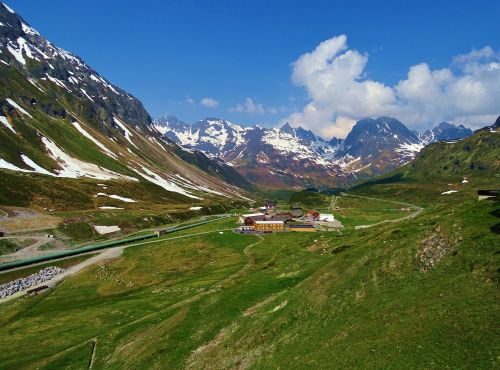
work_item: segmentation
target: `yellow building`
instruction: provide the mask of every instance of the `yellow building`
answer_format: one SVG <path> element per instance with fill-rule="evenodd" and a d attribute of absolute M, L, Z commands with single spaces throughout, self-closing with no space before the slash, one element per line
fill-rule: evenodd
<path fill-rule="evenodd" d="M 282 221 L 254 221 L 253 226 L 254 226 L 254 230 L 259 231 L 280 231 L 284 230 L 284 222 Z"/>

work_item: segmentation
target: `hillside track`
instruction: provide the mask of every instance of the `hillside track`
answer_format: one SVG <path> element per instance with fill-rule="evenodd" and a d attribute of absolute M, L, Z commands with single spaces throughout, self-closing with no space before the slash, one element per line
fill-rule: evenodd
<path fill-rule="evenodd" d="M 186 299 L 178 302 L 153 313 L 147 315 L 134 321 L 128 323 L 121 326 L 121 328 L 133 325 L 160 314 L 193 302 L 205 296 L 216 292 L 220 289 L 225 285 L 235 280 L 241 276 L 252 267 L 255 263 L 255 258 L 250 252 L 250 250 L 265 240 L 262 236 L 256 235 L 259 239 L 258 241 L 249 245 L 244 249 L 244 253 L 247 258 L 247 263 L 242 268 L 231 275 L 227 277 L 216 283 L 209 288 Z"/>
<path fill-rule="evenodd" d="M 183 300 L 157 311 L 130 322 L 114 328 L 113 332 L 142 322 L 182 306 L 195 302 L 203 297 L 216 292 L 223 288 L 223 286 L 232 282 L 243 275 L 247 271 L 255 265 L 255 257 L 250 253 L 251 249 L 263 242 L 264 238 L 260 235 L 256 235 L 259 239 L 259 240 L 245 247 L 244 254 L 247 258 L 247 263 L 242 268 L 203 291 Z M 93 337 L 55 354 L 64 353 L 81 346 L 91 341 L 94 343 L 91 357 L 89 361 L 88 369 L 92 369 L 95 362 L 98 337 Z M 222 231 L 220 230 L 193 234 L 172 238 L 167 240 L 178 239 L 193 236 Z"/>
<path fill-rule="evenodd" d="M 411 214 L 395 219 L 385 220 L 372 224 L 363 225 L 359 225 L 355 226 L 355 229 L 364 229 L 373 227 L 388 223 L 396 223 L 411 219 L 416 217 L 424 210 L 422 207 L 408 203 L 378 198 L 371 197 L 352 194 L 347 194 L 346 192 L 345 196 L 355 197 L 373 200 L 380 201 L 388 202 L 396 204 L 402 205 L 413 208 L 415 210 Z"/>

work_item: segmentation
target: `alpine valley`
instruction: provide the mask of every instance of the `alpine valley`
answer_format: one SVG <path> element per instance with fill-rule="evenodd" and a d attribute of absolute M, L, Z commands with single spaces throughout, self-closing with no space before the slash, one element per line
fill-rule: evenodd
<path fill-rule="evenodd" d="M 410 67 L 406 82 L 390 86 L 391 77 L 383 72 L 381 82 L 370 79 L 366 55 L 346 46 L 347 35 L 333 36 L 308 53 L 303 44 L 350 24 L 358 30 L 354 42 L 369 50 L 392 47 L 398 53 L 382 68 L 387 71 L 418 56 L 397 42 L 394 33 L 415 51 L 427 53 L 433 63 L 454 49 L 442 46 L 447 39 L 422 37 L 421 11 L 429 25 L 444 24 L 441 32 L 461 48 L 475 46 L 471 24 L 456 21 L 456 13 L 474 18 L 462 1 L 440 13 L 438 4 L 413 3 L 416 22 L 408 22 L 408 5 L 392 2 L 382 15 L 383 1 L 364 6 L 343 2 L 300 3 L 209 1 L 154 1 L 138 3 L 120 0 L 92 2 L 67 1 L 17 2 L 20 9 L 43 24 L 44 33 L 68 31 L 67 44 L 114 73 L 139 95 L 149 92 L 144 102 L 155 116 L 167 111 L 194 120 L 209 115 L 226 115 L 236 122 L 257 113 L 263 121 L 287 114 L 278 126 L 237 124 L 221 118 L 206 118 L 190 124 L 170 115 L 153 120 L 139 99 L 108 80 L 78 56 L 51 43 L 11 8 L 0 2 L 0 369 L 186 369 L 190 370 L 311 369 L 500 369 L 500 105 L 500 52 L 488 46 L 454 59 L 468 67 L 433 70 L 424 63 Z M 330 124 L 343 110 L 353 113 L 346 121 L 376 114 L 382 117 L 359 119 L 344 137 L 321 137 L 315 132 L 345 132 Z M 282 83 L 275 59 L 286 60 L 285 69 L 298 49 L 302 54 L 292 65 L 292 82 L 308 94 L 294 100 L 295 88 Z M 482 41 L 495 44 L 496 16 L 471 3 L 483 17 L 474 28 L 484 29 Z M 253 111 L 238 101 L 263 89 L 272 98 L 258 97 Z M 432 128 L 421 132 L 411 131 L 416 117 Z M 319 116 L 305 114 L 318 102 Z M 457 37 L 464 28 L 470 39 Z M 100 45 L 112 56 L 107 62 Z M 303 111 L 294 108 L 308 99 Z"/>

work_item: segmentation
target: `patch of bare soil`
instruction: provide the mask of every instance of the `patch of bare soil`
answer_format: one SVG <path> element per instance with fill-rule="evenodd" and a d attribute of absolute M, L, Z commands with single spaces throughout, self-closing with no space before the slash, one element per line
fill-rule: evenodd
<path fill-rule="evenodd" d="M 0 215 L 0 230 L 10 233 L 25 231 L 31 231 L 56 228 L 62 221 L 60 218 L 50 215 L 42 214 L 31 209 L 7 207 L 2 207 Z"/>

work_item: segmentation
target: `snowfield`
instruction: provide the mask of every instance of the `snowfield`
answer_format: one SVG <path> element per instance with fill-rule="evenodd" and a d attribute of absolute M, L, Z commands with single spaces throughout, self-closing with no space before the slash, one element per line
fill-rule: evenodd
<path fill-rule="evenodd" d="M 126 140 L 138 149 L 138 148 L 133 142 L 131 139 L 131 138 L 133 135 L 123 122 L 121 122 L 118 118 L 114 117 L 113 118 L 114 122 L 124 131 L 124 133 Z"/>
<path fill-rule="evenodd" d="M 58 171 L 57 175 L 60 177 L 72 178 L 87 177 L 103 180 L 118 179 L 124 179 L 132 181 L 137 181 L 139 180 L 103 168 L 91 163 L 85 162 L 70 156 L 49 139 L 43 136 L 41 137 L 42 141 L 46 147 L 48 153 L 51 158 L 58 162 L 62 169 Z"/>
<path fill-rule="evenodd" d="M 168 181 L 159 175 L 154 172 L 143 166 L 141 166 L 143 172 L 136 169 L 133 169 L 136 173 L 148 181 L 153 183 L 159 186 L 168 191 L 178 193 L 194 199 L 203 199 L 190 193 L 173 182 Z"/>
<path fill-rule="evenodd" d="M 0 115 L 0 121 L 4 126 L 15 134 L 17 134 L 12 125 L 10 124 L 5 116 Z"/>
<path fill-rule="evenodd" d="M 443 195 L 449 195 L 453 193 L 457 193 L 459 191 L 455 190 L 447 190 L 449 191 L 445 191 L 440 194 Z"/>
<path fill-rule="evenodd" d="M 93 225 L 94 228 L 100 235 L 112 233 L 117 232 L 122 230 L 117 226 L 105 226 Z"/>

